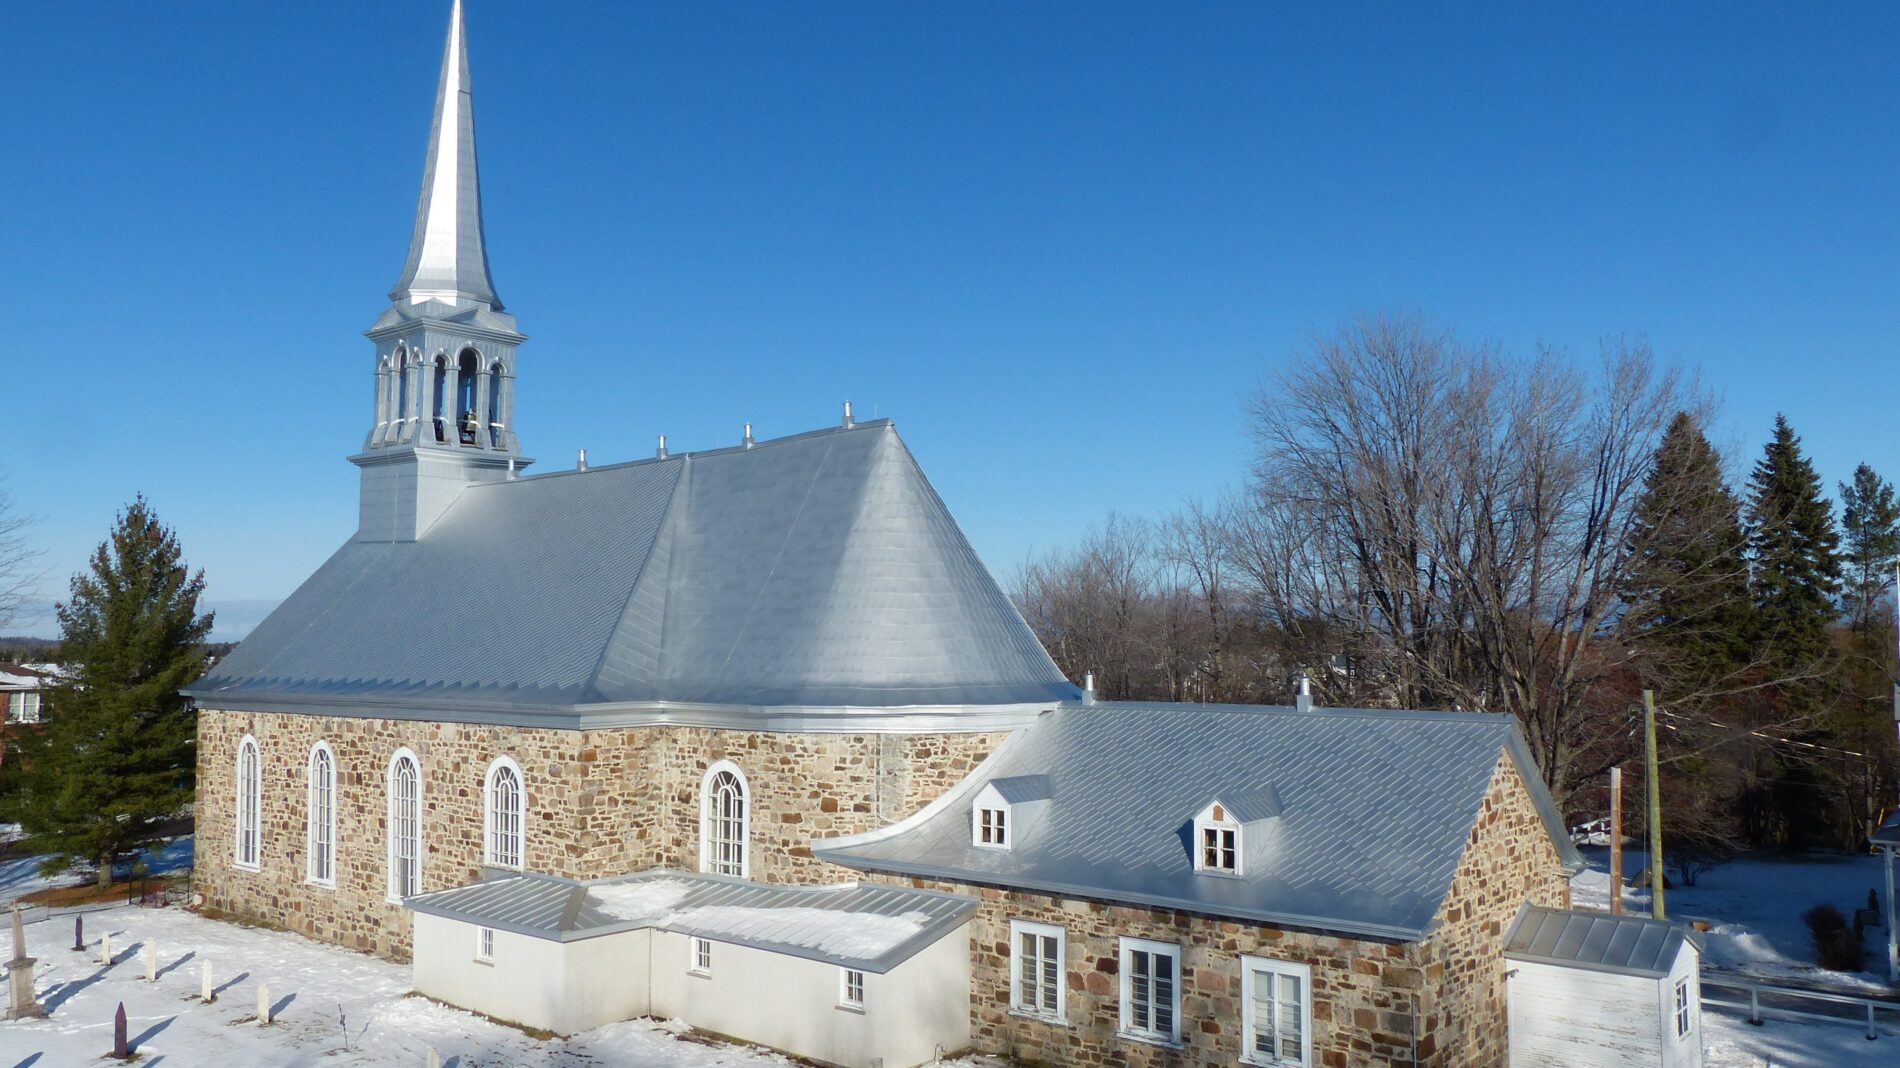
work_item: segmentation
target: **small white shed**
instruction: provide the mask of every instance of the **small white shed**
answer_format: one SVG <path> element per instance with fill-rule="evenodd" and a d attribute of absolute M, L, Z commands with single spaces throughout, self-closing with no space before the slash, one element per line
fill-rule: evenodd
<path fill-rule="evenodd" d="M 1512 1068 L 1656 1066 L 1663 1068 L 1699 1068 L 1703 1064 L 1700 1009 L 1698 937 L 1685 925 L 1651 918 L 1592 911 L 1546 909 L 1526 904 L 1504 938 Z"/>
<path fill-rule="evenodd" d="M 493 1017 L 564 1035 L 643 1015 L 677 1019 L 702 1029 L 846 1068 L 910 1068 L 969 1045 L 970 917 L 977 903 L 967 897 L 903 887 L 853 883 L 826 887 L 776 886 L 723 877 L 655 869 L 638 875 L 588 882 L 517 873 L 405 900 L 414 917 L 414 987 L 419 993 Z"/>

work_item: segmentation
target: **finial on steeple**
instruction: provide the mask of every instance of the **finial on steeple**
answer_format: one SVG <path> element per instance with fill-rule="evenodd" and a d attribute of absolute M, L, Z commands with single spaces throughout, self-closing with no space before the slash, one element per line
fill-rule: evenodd
<path fill-rule="evenodd" d="M 461 0 L 455 0 L 451 13 L 421 191 L 407 261 L 390 299 L 418 303 L 433 299 L 450 303 L 479 302 L 502 311 L 491 279 L 485 253 L 467 54 Z"/>

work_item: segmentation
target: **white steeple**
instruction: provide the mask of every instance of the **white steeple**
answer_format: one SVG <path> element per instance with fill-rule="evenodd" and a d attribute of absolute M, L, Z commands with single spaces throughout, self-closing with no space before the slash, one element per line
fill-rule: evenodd
<path fill-rule="evenodd" d="M 503 308 L 495 293 L 485 253 L 466 41 L 461 2 L 454 0 L 441 69 L 432 128 L 412 238 L 403 272 L 390 295 L 394 302 L 422 303 L 431 299 L 453 304 L 478 301 L 498 311 Z"/>

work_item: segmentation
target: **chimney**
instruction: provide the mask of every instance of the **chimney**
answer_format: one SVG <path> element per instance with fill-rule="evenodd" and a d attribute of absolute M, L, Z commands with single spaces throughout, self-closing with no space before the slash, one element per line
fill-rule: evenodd
<path fill-rule="evenodd" d="M 576 470 L 585 472 L 588 468 L 587 461 L 587 455 L 584 447 L 579 449 Z"/>
<path fill-rule="evenodd" d="M 666 443 L 666 436 L 662 433 L 658 438 L 656 457 L 660 459 L 667 459 L 668 453 Z"/>
<path fill-rule="evenodd" d="M 1303 673 L 1299 678 L 1296 695 L 1295 710 L 1301 713 L 1311 712 L 1313 708 L 1313 703 L 1309 677 Z"/>
<path fill-rule="evenodd" d="M 843 413 L 842 426 L 846 428 L 850 428 L 854 426 L 851 401 L 846 400 L 843 405 Z"/>
<path fill-rule="evenodd" d="M 743 444 L 744 448 L 750 449 L 754 444 L 752 425 L 749 422 L 744 424 L 743 437 Z"/>
<path fill-rule="evenodd" d="M 1096 700 L 1096 682 L 1093 672 L 1085 672 L 1083 684 L 1083 703 L 1092 705 Z"/>

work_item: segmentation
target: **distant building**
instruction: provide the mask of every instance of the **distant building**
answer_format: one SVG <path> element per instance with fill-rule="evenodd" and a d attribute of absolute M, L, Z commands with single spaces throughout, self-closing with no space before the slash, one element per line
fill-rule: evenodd
<path fill-rule="evenodd" d="M 655 1012 L 828 1063 L 899 1068 L 965 1048 L 1052 1064 L 1503 1065 L 1509 1047 L 1504 934 L 1525 905 L 1561 909 L 1579 860 L 1512 718 L 1477 714 L 1099 703 L 1062 675 L 977 556 L 889 420 L 860 421 L 737 446 L 529 476 L 513 412 L 522 334 L 498 298 L 485 255 L 461 5 L 451 23 L 410 252 L 385 313 L 371 326 L 373 403 L 362 451 L 359 531 L 190 692 L 199 708 L 196 889 L 212 907 L 414 963 L 421 993 L 557 1032 Z"/>
<path fill-rule="evenodd" d="M 50 671 L 10 662 L 0 662 L 0 694 L 4 694 L 5 720 L 8 724 L 36 724 L 41 722 L 44 708 L 44 693 L 58 680 Z"/>

